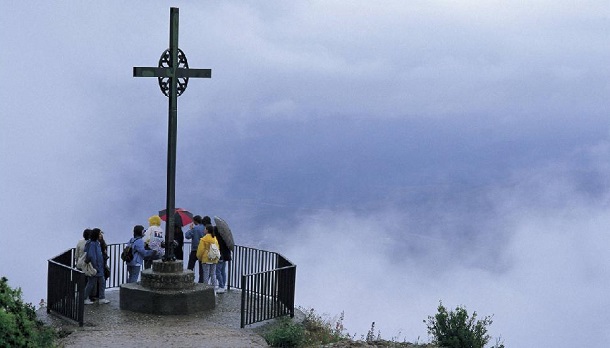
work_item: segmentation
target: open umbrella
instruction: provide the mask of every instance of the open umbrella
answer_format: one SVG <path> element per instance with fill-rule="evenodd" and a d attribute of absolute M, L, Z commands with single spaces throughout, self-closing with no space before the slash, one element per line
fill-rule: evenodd
<path fill-rule="evenodd" d="M 180 219 L 182 227 L 183 226 L 185 226 L 193 222 L 193 214 L 188 211 L 181 208 L 176 208 L 175 211 L 175 217 L 174 215 L 175 220 Z M 162 220 L 166 222 L 167 216 L 166 209 L 162 209 L 164 210 L 159 211 L 159 215 Z"/>
<path fill-rule="evenodd" d="M 232 233 L 228 225 L 224 220 L 219 217 L 215 216 L 214 219 L 218 232 L 223 240 L 224 240 L 228 248 L 229 248 L 232 252 L 234 248 L 234 241 Z"/>

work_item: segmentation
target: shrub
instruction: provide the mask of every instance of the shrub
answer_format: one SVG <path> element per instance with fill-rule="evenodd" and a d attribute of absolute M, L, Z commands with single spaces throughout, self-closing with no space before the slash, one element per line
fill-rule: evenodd
<path fill-rule="evenodd" d="M 56 335 L 53 329 L 44 325 L 41 321 L 37 320 L 34 307 L 29 303 L 24 303 L 21 297 L 21 288 L 13 289 L 8 285 L 8 281 L 6 277 L 0 278 L 0 347 L 53 347 Z"/>
<path fill-rule="evenodd" d="M 460 306 L 456 307 L 455 311 L 448 311 L 443 305 L 441 301 L 438 307 L 438 313 L 434 316 L 429 316 L 427 321 L 424 320 L 427 326 L 428 332 L 433 338 L 433 342 L 443 347 L 454 348 L 482 348 L 488 343 L 491 338 L 487 333 L 487 328 L 493 322 L 490 316 L 486 316 L 481 320 L 477 320 L 477 313 L 473 312 L 471 318 L 464 307 Z M 498 343 L 497 348 L 504 348 L 503 344 Z"/>
<path fill-rule="evenodd" d="M 305 330 L 302 325 L 294 323 L 289 317 L 281 317 L 273 327 L 263 335 L 268 344 L 273 347 L 297 347 L 302 346 L 305 334 Z"/>
<path fill-rule="evenodd" d="M 278 319 L 271 325 L 262 331 L 262 335 L 269 345 L 276 347 L 315 347 L 352 339 L 346 332 L 345 334 L 343 324 L 344 312 L 337 318 L 328 319 L 316 313 L 314 309 L 307 309 L 300 307 L 299 309 L 306 315 L 301 323 L 296 323 L 288 317 L 282 317 Z"/>
<path fill-rule="evenodd" d="M 343 324 L 344 312 L 341 313 L 338 319 L 327 319 L 315 312 L 313 308 L 309 309 L 301 309 L 305 314 L 305 318 L 303 322 L 305 329 L 305 340 L 304 344 L 307 346 L 316 345 L 321 345 L 338 342 L 343 340 L 350 339 L 350 336 L 345 331 Z"/>

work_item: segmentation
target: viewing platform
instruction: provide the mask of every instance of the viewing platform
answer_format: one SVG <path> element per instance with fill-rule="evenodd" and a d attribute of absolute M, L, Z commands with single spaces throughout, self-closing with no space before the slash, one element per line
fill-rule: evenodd
<path fill-rule="evenodd" d="M 78 323 L 60 318 L 49 314 L 43 308 L 37 311 L 38 317 L 46 323 L 57 327 L 70 334 L 60 340 L 60 346 L 68 348 L 90 346 L 119 347 L 267 347 L 265 340 L 257 333 L 257 329 L 264 325 L 264 322 L 252 325 L 247 328 L 240 328 L 240 308 L 241 290 L 235 289 L 216 295 L 216 305 L 215 309 L 184 315 L 159 315 L 134 312 L 120 309 L 119 289 L 108 289 L 105 297 L 110 300 L 110 304 L 94 304 L 85 306 L 85 321 L 83 326 L 79 327 Z"/>

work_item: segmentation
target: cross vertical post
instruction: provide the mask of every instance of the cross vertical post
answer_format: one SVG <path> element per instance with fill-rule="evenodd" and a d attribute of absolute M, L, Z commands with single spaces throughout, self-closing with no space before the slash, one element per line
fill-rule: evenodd
<path fill-rule="evenodd" d="M 166 244 L 166 255 L 169 250 L 168 257 L 173 259 L 174 255 L 174 247 L 173 243 L 174 239 L 175 184 L 177 135 L 177 89 L 175 81 L 176 61 L 177 63 L 179 16 L 178 8 L 170 8 L 170 36 L 169 40 L 170 60 L 170 70 L 169 84 L 170 90 L 168 116 L 169 114 L 168 125 L 168 141 L 167 164 L 167 184 L 166 207 L 166 234 L 165 238 Z"/>
<path fill-rule="evenodd" d="M 133 67 L 133 77 L 157 77 L 162 93 L 169 97 L 168 121 L 167 179 L 166 216 L 165 254 L 163 261 L 175 261 L 174 246 L 174 229 L 176 158 L 177 138 L 177 97 L 183 93 L 187 86 L 189 78 L 211 78 L 211 69 L 189 69 L 186 57 L 179 48 L 178 43 L 179 21 L 179 8 L 170 8 L 170 29 L 169 48 L 162 54 L 157 67 Z"/>

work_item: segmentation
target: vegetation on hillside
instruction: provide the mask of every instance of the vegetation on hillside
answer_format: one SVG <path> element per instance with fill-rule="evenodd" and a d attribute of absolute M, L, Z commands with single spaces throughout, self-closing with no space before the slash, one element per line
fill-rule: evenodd
<path fill-rule="evenodd" d="M 44 325 L 41 321 L 37 320 L 35 310 L 32 304 L 23 302 L 21 288 L 13 289 L 8 285 L 8 281 L 6 277 L 0 278 L 0 347 L 55 347 L 56 332 L 51 328 Z"/>
<path fill-rule="evenodd" d="M 399 342 L 395 339 L 387 340 L 382 339 L 379 331 L 375 332 L 375 323 L 373 322 L 367 334 L 357 338 L 355 334 L 351 336 L 345 329 L 343 323 L 344 313 L 342 313 L 336 318 L 327 318 L 317 313 L 312 309 L 298 308 L 305 314 L 305 318 L 300 323 L 287 317 L 282 317 L 278 319 L 272 324 L 264 328 L 262 335 L 270 346 L 275 347 L 364 347 L 368 346 L 383 347 L 416 347 L 420 348 L 433 347 L 432 345 L 424 344 L 415 344 L 407 342 Z"/>
<path fill-rule="evenodd" d="M 323 318 L 312 309 L 301 309 L 305 314 L 304 320 L 300 323 L 295 322 L 288 317 L 280 317 L 275 323 L 265 330 L 263 336 L 269 345 L 275 347 L 305 347 L 316 346 L 339 342 L 345 340 L 349 340 L 350 336 L 344 330 L 342 322 L 343 320 L 343 312 L 338 320 L 331 320 Z"/>
<path fill-rule="evenodd" d="M 438 307 L 438 313 L 425 320 L 432 343 L 412 343 L 404 341 L 400 342 L 397 337 L 387 340 L 381 338 L 381 332 L 375 332 L 375 323 L 373 322 L 369 331 L 358 339 L 346 332 L 343 325 L 344 313 L 337 318 L 329 319 L 318 314 L 312 309 L 299 308 L 305 314 L 305 318 L 300 322 L 284 317 L 278 319 L 272 324 L 264 328 L 262 335 L 270 346 L 275 347 L 399 347 L 426 348 L 440 347 L 457 348 L 482 348 L 490 341 L 491 337 L 487 332 L 488 326 L 492 324 L 491 316 L 478 321 L 476 311 L 470 317 L 464 307 L 458 306 L 455 311 L 448 311 L 441 302 Z M 505 348 L 499 338 L 493 348 Z"/>

